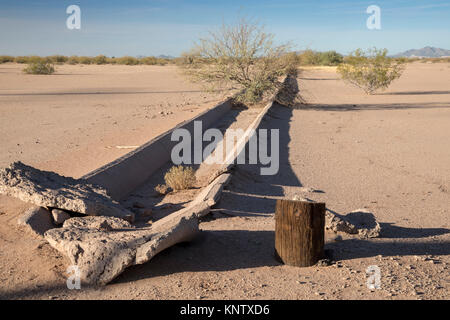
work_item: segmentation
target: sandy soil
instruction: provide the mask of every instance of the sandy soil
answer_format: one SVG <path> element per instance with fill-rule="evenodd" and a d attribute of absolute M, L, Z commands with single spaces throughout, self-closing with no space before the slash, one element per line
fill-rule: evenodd
<path fill-rule="evenodd" d="M 304 70 L 298 78 L 301 94 L 308 104 L 296 110 L 277 105 L 263 122 L 263 127 L 280 129 L 280 172 L 274 176 L 259 176 L 259 166 L 239 165 L 236 169 L 232 181 L 214 212 L 201 223 L 202 235 L 192 243 L 173 247 L 161 253 L 147 264 L 130 268 L 112 283 L 104 288 L 83 288 L 77 292 L 66 289 L 64 275 L 65 261 L 43 241 L 21 233 L 14 222 L 25 205 L 8 199 L 0 200 L 0 258 L 0 296 L 6 298 L 75 299 L 319 299 L 449 299 L 450 233 L 450 172 L 447 167 L 450 162 L 449 130 L 450 126 L 450 64 L 415 64 L 409 65 L 403 77 L 384 93 L 369 97 L 337 79 L 335 71 L 329 68 Z M 297 194 L 326 203 L 328 208 L 342 214 L 364 207 L 375 214 L 383 229 L 382 238 L 361 240 L 342 235 L 341 239 L 328 234 L 326 246 L 336 263 L 327 267 L 295 268 L 279 264 L 273 257 L 275 199 L 289 197 Z M 377 265 L 381 271 L 381 289 L 372 291 L 366 287 L 366 267 Z M 301 186 L 312 187 L 321 192 L 301 193 Z"/>
<path fill-rule="evenodd" d="M 215 105 L 224 97 L 220 94 L 204 94 L 199 87 L 184 80 L 175 66 L 69 65 L 57 66 L 57 73 L 53 75 L 27 75 L 22 73 L 23 65 L 13 64 L 2 64 L 0 68 L 0 145 L 2 149 L 0 156 L 0 166 L 5 166 L 16 160 L 44 169 L 52 170 L 64 175 L 79 177 L 105 164 L 130 151 L 130 149 L 118 149 L 117 146 L 138 146 L 161 133 Z"/>

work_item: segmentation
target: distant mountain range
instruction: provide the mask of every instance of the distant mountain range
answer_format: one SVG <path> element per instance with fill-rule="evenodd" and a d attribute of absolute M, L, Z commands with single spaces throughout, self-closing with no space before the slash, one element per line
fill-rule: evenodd
<path fill-rule="evenodd" d="M 175 57 L 168 55 L 159 55 L 157 56 L 156 57 L 156 58 L 165 59 L 175 59 Z M 136 58 L 139 58 L 137 59 L 148 57 L 144 55 L 137 55 Z"/>
<path fill-rule="evenodd" d="M 421 49 L 412 49 L 395 55 L 392 57 L 413 57 L 428 58 L 449 57 L 450 57 L 450 50 L 449 50 L 438 48 L 428 46 Z"/>
<path fill-rule="evenodd" d="M 168 55 L 160 55 L 158 56 L 157 57 L 157 58 L 166 59 L 174 59 L 175 57 Z"/>

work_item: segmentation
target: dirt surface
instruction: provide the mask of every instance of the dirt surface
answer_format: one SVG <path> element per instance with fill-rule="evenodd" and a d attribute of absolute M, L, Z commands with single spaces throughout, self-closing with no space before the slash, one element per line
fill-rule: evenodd
<path fill-rule="evenodd" d="M 1 64 L 0 69 L 0 143 L 2 150 L 0 157 L 0 166 L 5 166 L 17 159 L 41 169 L 55 171 L 60 174 L 77 178 L 113 160 L 171 128 L 183 121 L 192 118 L 206 109 L 214 107 L 226 94 L 204 94 L 199 87 L 184 80 L 175 66 L 76 65 L 59 65 L 54 75 L 29 75 L 22 73 L 23 65 L 17 64 Z"/>
<path fill-rule="evenodd" d="M 263 121 L 262 128 L 280 129 L 280 170 L 276 176 L 261 176 L 257 165 L 238 165 L 218 207 L 201 223 L 202 235 L 192 243 L 173 247 L 163 252 L 146 264 L 130 268 L 112 283 L 102 288 L 86 288 L 71 291 L 66 288 L 64 273 L 68 263 L 43 241 L 22 233 L 16 226 L 16 218 L 27 205 L 7 198 L 0 198 L 0 298 L 67 299 L 449 299 L 450 233 L 450 172 L 447 167 L 450 162 L 449 130 L 450 126 L 450 64 L 415 64 L 408 65 L 405 75 L 384 93 L 368 96 L 340 81 L 332 68 L 307 69 L 298 78 L 300 91 L 307 103 L 296 110 L 277 105 Z M 328 208 L 342 215 L 362 207 L 374 213 L 382 228 L 382 236 L 376 239 L 362 240 L 343 235 L 327 234 L 326 250 L 336 263 L 325 267 L 296 268 L 282 265 L 273 258 L 275 199 L 295 196 L 326 202 Z M 366 268 L 376 265 L 381 270 L 381 289 L 370 291 L 366 285 Z M 313 187 L 317 192 L 303 192 L 301 187 Z"/>

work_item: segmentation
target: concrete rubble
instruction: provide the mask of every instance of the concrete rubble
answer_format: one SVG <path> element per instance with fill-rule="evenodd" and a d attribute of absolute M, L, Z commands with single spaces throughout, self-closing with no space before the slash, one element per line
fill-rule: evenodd
<path fill-rule="evenodd" d="M 62 225 L 66 220 L 70 219 L 71 216 L 66 212 L 62 210 L 58 209 L 53 209 L 51 212 L 53 219 L 54 223 L 57 225 Z"/>
<path fill-rule="evenodd" d="M 144 263 L 150 260 L 161 251 L 180 242 L 191 241 L 199 231 L 199 218 L 204 216 L 210 211 L 210 207 L 217 203 L 223 187 L 230 179 L 229 173 L 220 176 L 208 186 L 204 188 L 194 200 L 186 207 L 154 222 L 151 226 L 136 227 L 124 220 L 113 217 L 76 217 L 65 221 L 62 228 L 51 229 L 45 233 L 45 238 L 50 245 L 69 258 L 72 265 L 76 265 L 79 269 L 82 283 L 90 285 L 104 285 L 108 283 L 130 266 Z"/>
<path fill-rule="evenodd" d="M 359 209 L 351 212 L 345 215 L 341 215 L 327 208 L 325 215 L 325 229 L 336 233 L 341 232 L 357 236 L 364 239 L 379 237 L 381 232 L 381 226 L 376 220 L 374 214 L 364 209 Z M 305 201 L 314 202 L 313 200 L 297 195 L 293 195 L 292 199 L 298 201 Z"/>
<path fill-rule="evenodd" d="M 120 217 L 128 220 L 133 219 L 133 214 L 124 208 L 109 196 L 104 188 L 86 183 L 85 180 L 61 176 L 53 172 L 43 171 L 24 164 L 20 162 L 14 162 L 8 167 L 0 170 L 0 194 L 14 197 L 26 202 L 42 207 L 62 209 L 87 215 L 98 216 L 111 216 Z"/>
<path fill-rule="evenodd" d="M 378 237 L 380 236 L 381 228 L 380 224 L 377 222 L 375 216 L 370 212 L 364 209 L 359 209 L 349 213 L 345 215 L 339 215 L 327 209 L 326 213 L 325 228 L 334 232 L 342 232 L 358 236 L 365 239 Z"/>
<path fill-rule="evenodd" d="M 77 217 L 69 219 L 64 223 L 62 228 L 51 229 L 45 233 L 45 238 L 49 243 L 53 247 L 69 258 L 72 265 L 76 265 L 79 269 L 82 283 L 89 285 L 105 285 L 115 278 L 128 267 L 132 265 L 145 263 L 154 257 L 159 252 L 179 242 L 191 241 L 199 231 L 196 213 L 198 208 L 194 210 L 186 210 L 181 214 L 169 216 L 158 221 L 150 227 L 136 228 L 123 219 L 112 217 Z"/>
<path fill-rule="evenodd" d="M 35 206 L 28 209 L 25 213 L 20 216 L 18 220 L 18 224 L 29 232 L 35 235 L 39 236 L 43 236 L 46 231 L 51 229 L 55 227 L 52 222 L 52 218 L 50 212 L 44 208 Z"/>

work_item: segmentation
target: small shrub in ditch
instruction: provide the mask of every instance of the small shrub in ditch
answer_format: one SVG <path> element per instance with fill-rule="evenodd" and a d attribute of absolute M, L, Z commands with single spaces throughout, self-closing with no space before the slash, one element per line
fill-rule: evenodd
<path fill-rule="evenodd" d="M 153 189 L 160 195 L 166 195 L 169 191 L 169 187 L 167 185 L 159 184 Z"/>
<path fill-rule="evenodd" d="M 195 176 L 195 172 L 192 167 L 184 167 L 181 165 L 177 166 L 174 166 L 166 173 L 164 177 L 166 185 L 175 191 L 188 189 L 192 187 L 196 180 Z"/>

